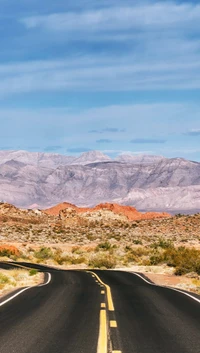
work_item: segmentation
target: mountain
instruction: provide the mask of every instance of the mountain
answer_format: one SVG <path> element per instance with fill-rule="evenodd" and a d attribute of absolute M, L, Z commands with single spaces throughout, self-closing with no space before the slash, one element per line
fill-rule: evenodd
<path fill-rule="evenodd" d="M 93 206 L 99 203 L 114 202 L 134 206 L 141 210 L 180 212 L 186 211 L 190 213 L 200 211 L 200 163 L 190 161 L 180 158 L 167 159 L 167 158 L 141 157 L 140 162 L 133 163 L 117 160 L 113 160 L 101 153 L 96 151 L 88 152 L 83 154 L 77 158 L 52 154 L 34 153 L 22 151 L 2 151 L 0 154 L 0 199 L 20 207 L 28 208 L 32 205 L 37 204 L 41 208 L 46 208 L 61 202 L 67 202 L 81 206 Z"/>
<path fill-rule="evenodd" d="M 148 155 L 142 155 L 144 154 L 139 155 L 125 154 L 120 154 L 116 159 L 116 161 L 123 162 L 123 163 L 140 164 L 150 164 L 158 162 L 162 160 L 166 159 L 166 158 L 162 156 Z"/>
<path fill-rule="evenodd" d="M 61 165 L 85 165 L 90 163 L 103 162 L 111 161 L 111 158 L 99 151 L 91 151 L 83 153 L 78 157 L 69 156 L 50 153 L 34 152 L 28 152 L 23 150 L 21 151 L 0 151 L 0 165 L 12 160 L 18 162 L 24 163 L 29 165 L 38 166 L 46 168 L 56 168 Z"/>
<path fill-rule="evenodd" d="M 91 151 L 83 153 L 82 153 L 80 157 L 76 158 L 72 163 L 74 165 L 84 165 L 92 163 L 106 162 L 111 161 L 111 158 L 99 151 Z"/>
<path fill-rule="evenodd" d="M 7 162 L 12 160 L 17 162 L 21 162 L 29 165 L 38 166 L 46 168 L 56 168 L 61 165 L 67 165 L 72 163 L 75 158 L 75 157 L 56 154 L 44 153 L 37 152 L 17 151 L 0 151 L 0 164 L 3 164 Z"/>

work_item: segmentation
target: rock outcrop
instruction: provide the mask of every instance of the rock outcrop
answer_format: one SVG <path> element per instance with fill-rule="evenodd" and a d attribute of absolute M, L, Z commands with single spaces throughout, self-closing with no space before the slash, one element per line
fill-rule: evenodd
<path fill-rule="evenodd" d="M 49 215 L 60 216 L 61 219 L 73 217 L 80 214 L 83 215 L 80 217 L 93 218 L 101 218 L 114 219 L 116 214 L 118 215 L 129 220 L 129 221 L 146 219 L 165 218 L 170 217 L 170 214 L 166 213 L 156 213 L 154 212 L 142 213 L 136 210 L 136 208 L 129 206 L 125 206 L 114 203 L 108 203 L 100 204 L 92 208 L 78 207 L 72 204 L 68 203 L 63 203 L 55 206 L 49 209 L 43 210 L 44 213 Z M 119 218 L 121 217 L 116 217 Z"/>

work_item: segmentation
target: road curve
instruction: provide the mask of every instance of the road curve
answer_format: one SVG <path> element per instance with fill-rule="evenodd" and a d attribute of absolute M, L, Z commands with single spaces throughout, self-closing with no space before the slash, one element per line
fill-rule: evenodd
<path fill-rule="evenodd" d="M 93 353 L 107 352 L 103 347 L 98 345 L 99 335 L 104 339 L 105 332 L 108 336 L 107 344 L 111 352 L 134 353 L 200 353 L 200 303 L 185 295 L 166 288 L 149 285 L 142 279 L 131 273 L 116 271 L 102 271 L 94 270 L 94 273 L 82 271 L 60 271 L 37 265 L 33 265 L 39 269 L 51 273 L 51 281 L 48 285 L 29 289 L 4 305 L 0 307 L 0 353 Z M 107 312 L 107 325 L 102 328 L 99 324 L 100 310 L 104 321 L 106 318 L 103 313 Z M 24 263 L 24 266 L 34 266 Z"/>
<path fill-rule="evenodd" d="M 109 313 L 110 319 L 116 321 L 117 327 L 111 329 L 111 336 L 113 351 L 120 351 L 124 353 L 200 353 L 200 303 L 180 293 L 167 288 L 150 285 L 134 274 L 120 271 L 95 271 L 102 280 L 109 285 L 112 291 L 112 295 L 115 308 L 114 312 Z"/>
<path fill-rule="evenodd" d="M 75 353 L 79 352 L 84 353 L 96 353 L 99 330 L 99 311 L 101 299 L 100 288 L 89 273 L 74 271 L 56 271 L 51 273 L 51 281 L 47 286 L 31 288 L 18 296 L 11 301 L 0 307 L 0 353 L 58 353 Z"/>

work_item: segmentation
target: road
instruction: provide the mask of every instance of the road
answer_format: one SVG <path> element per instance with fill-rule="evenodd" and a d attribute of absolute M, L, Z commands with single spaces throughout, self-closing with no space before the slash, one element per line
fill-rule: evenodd
<path fill-rule="evenodd" d="M 121 353 L 200 353 L 200 300 L 194 297 L 194 299 L 182 293 L 165 288 L 151 285 L 135 274 L 117 271 L 61 271 L 38 266 L 36 267 L 51 274 L 45 276 L 45 282 L 43 286 L 28 289 L 7 302 L 4 302 L 19 291 L 0 300 L 0 353 L 105 353 L 110 352 Z M 52 281 L 47 280 L 49 275 Z M 9 265 L 0 264 L 5 267 Z"/>

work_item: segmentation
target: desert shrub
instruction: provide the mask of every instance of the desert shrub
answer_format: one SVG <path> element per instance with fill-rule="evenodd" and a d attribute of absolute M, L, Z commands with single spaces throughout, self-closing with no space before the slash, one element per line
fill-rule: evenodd
<path fill-rule="evenodd" d="M 5 275 L 1 273 L 0 274 L 0 284 L 5 284 L 10 282 L 9 276 L 8 278 L 6 275 Z"/>
<path fill-rule="evenodd" d="M 158 241 L 151 244 L 150 247 L 155 249 L 159 248 L 166 249 L 172 248 L 174 247 L 171 241 L 168 241 L 163 238 L 159 238 L 159 240 Z"/>
<path fill-rule="evenodd" d="M 14 256 L 15 255 L 13 251 L 5 248 L 6 249 L 1 249 L 0 252 L 0 256 L 3 257 L 9 257 L 9 258 Z"/>
<path fill-rule="evenodd" d="M 38 272 L 38 270 L 36 269 L 31 269 L 29 272 L 29 276 L 33 276 L 37 274 Z"/>
<path fill-rule="evenodd" d="M 191 249 L 183 247 L 180 247 L 176 249 L 167 249 L 163 255 L 164 262 L 165 260 L 169 266 L 172 266 L 176 268 L 175 274 L 180 275 L 182 275 L 191 272 L 195 272 L 199 274 L 200 276 L 200 251 L 196 249 L 193 248 Z"/>
<path fill-rule="evenodd" d="M 127 253 L 126 254 L 124 257 L 124 263 L 134 262 L 139 263 L 140 263 L 144 256 L 148 255 L 149 251 L 148 249 L 142 247 L 136 248 L 134 248 L 134 249 L 129 246 L 126 246 L 125 249 Z"/>
<path fill-rule="evenodd" d="M 80 264 L 86 263 L 86 258 L 84 256 L 80 256 L 76 258 L 72 258 L 71 260 L 71 263 L 75 265 Z"/>
<path fill-rule="evenodd" d="M 103 268 L 110 269 L 115 267 L 116 265 L 116 259 L 110 256 L 106 256 L 106 257 L 103 255 L 95 255 L 97 256 L 93 256 L 89 261 L 89 266 L 93 268 Z"/>
<path fill-rule="evenodd" d="M 126 252 L 131 251 L 133 249 L 128 245 L 126 245 L 124 249 Z"/>
<path fill-rule="evenodd" d="M 143 247 L 139 247 L 131 250 L 132 254 L 133 254 L 137 257 L 142 257 L 140 256 L 147 255 L 149 252 L 149 250 Z"/>
<path fill-rule="evenodd" d="M 74 246 L 72 249 L 72 253 L 79 254 L 83 253 L 82 252 L 81 248 L 79 247 L 81 246 Z"/>
<path fill-rule="evenodd" d="M 96 250 L 97 251 L 102 250 L 106 251 L 111 249 L 112 248 L 112 244 L 111 246 L 110 242 L 106 241 L 104 242 L 103 242 L 97 245 Z"/>
<path fill-rule="evenodd" d="M 34 254 L 35 257 L 40 260 L 45 260 L 49 259 L 53 257 L 53 254 L 51 249 L 46 247 L 41 247 L 39 251 L 35 251 Z"/>
<path fill-rule="evenodd" d="M 151 265 L 156 265 L 160 263 L 166 263 L 168 266 L 175 267 L 175 274 L 178 275 L 182 275 L 191 272 L 195 272 L 200 275 L 200 251 L 196 249 L 191 249 L 183 247 L 174 248 L 172 247 L 173 248 L 168 248 L 163 251 L 164 252 L 154 251 L 151 256 L 149 260 Z"/>
<path fill-rule="evenodd" d="M 150 257 L 149 260 L 149 264 L 152 265 L 157 265 L 163 262 L 163 256 L 162 254 L 158 252 L 154 252 Z"/>
<path fill-rule="evenodd" d="M 131 251 L 127 253 L 124 257 L 124 263 L 135 262 L 139 261 L 138 260 L 138 259 Z"/>
<path fill-rule="evenodd" d="M 142 245 L 142 241 L 138 239 L 134 239 L 136 240 L 133 240 L 133 243 L 136 245 Z"/>

